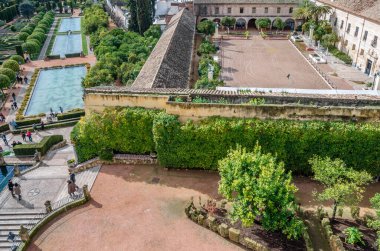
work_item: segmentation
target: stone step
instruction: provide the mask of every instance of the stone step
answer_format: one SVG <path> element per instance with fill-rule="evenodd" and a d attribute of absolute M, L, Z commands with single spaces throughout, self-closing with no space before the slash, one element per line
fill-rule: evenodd
<path fill-rule="evenodd" d="M 38 217 L 39 214 L 18 214 L 16 215 L 1 215 L 0 217 L 0 221 L 19 220 L 30 220 L 35 218 Z"/>
<path fill-rule="evenodd" d="M 0 219 L 2 216 L 15 215 L 34 215 L 39 214 L 44 211 L 40 210 L 21 210 L 23 211 L 15 210 L 9 210 L 1 209 L 0 212 Z"/>
<path fill-rule="evenodd" d="M 12 243 L 7 241 L 5 242 L 0 242 L 0 249 L 1 251 L 5 250 L 10 251 L 12 246 L 15 244 Z M 17 243 L 21 243 L 19 242 L 14 242 Z"/>
<path fill-rule="evenodd" d="M 14 220 L 0 220 L 0 228 L 3 229 L 3 226 L 10 226 L 17 225 L 15 226 L 25 225 L 30 224 L 28 223 L 32 222 L 32 219 L 19 219 L 21 220 L 16 219 Z M 41 218 L 36 218 L 36 222 L 39 222 L 37 221 Z"/>
<path fill-rule="evenodd" d="M 0 236 L 0 243 L 3 242 L 8 242 L 7 237 L 8 239 L 8 232 L 6 236 Z M 21 239 L 17 234 L 18 233 L 13 233 L 16 234 L 15 238 L 14 240 L 17 241 L 21 241 Z"/>
<path fill-rule="evenodd" d="M 16 232 L 16 230 L 12 230 L 6 231 L 2 229 L 2 231 L 0 231 L 0 237 L 4 236 L 8 236 L 9 232 L 13 232 L 14 234 L 18 235 L 18 231 L 19 233 L 18 229 Z"/>

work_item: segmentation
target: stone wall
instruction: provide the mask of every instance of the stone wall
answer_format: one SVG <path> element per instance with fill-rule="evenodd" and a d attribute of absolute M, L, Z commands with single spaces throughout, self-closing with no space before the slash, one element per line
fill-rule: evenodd
<path fill-rule="evenodd" d="M 207 104 L 202 104 L 187 102 L 178 102 L 168 101 L 171 95 L 166 93 L 151 94 L 147 93 L 142 93 L 92 92 L 87 92 L 85 99 L 85 107 L 86 113 L 92 111 L 102 112 L 106 107 L 142 107 L 150 109 L 160 109 L 165 110 L 168 114 L 178 115 L 181 121 L 185 121 L 189 119 L 198 120 L 212 116 L 247 118 L 276 119 L 311 120 L 315 119 L 322 120 L 326 120 L 347 121 L 351 120 L 358 121 L 378 121 L 380 117 L 380 107 L 376 106 L 369 106 L 369 104 L 377 104 L 380 100 L 372 99 L 361 99 L 359 100 L 348 98 L 344 101 L 332 99 L 332 102 L 344 102 L 350 106 L 318 106 L 312 102 L 318 102 L 321 104 L 329 104 L 330 99 L 321 97 L 297 97 L 303 102 L 287 104 L 286 102 L 293 101 L 298 99 L 288 97 L 288 101 L 285 97 L 275 96 L 270 100 L 274 100 L 273 104 L 267 103 L 263 105 L 233 104 L 217 104 L 213 103 Z M 261 98 L 264 96 L 256 95 L 224 95 L 225 98 L 238 99 L 236 98 L 245 99 Z M 221 98 L 220 94 L 208 94 L 209 100 Z M 188 97 L 191 99 L 194 94 L 186 95 L 180 92 L 183 97 Z"/>

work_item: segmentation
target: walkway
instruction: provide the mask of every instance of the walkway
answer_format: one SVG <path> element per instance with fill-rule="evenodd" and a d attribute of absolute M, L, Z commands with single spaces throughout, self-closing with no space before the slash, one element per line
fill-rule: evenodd
<path fill-rule="evenodd" d="M 48 55 L 45 55 L 47 51 L 51 40 L 53 35 L 54 35 L 54 31 L 58 22 L 58 18 L 55 18 L 54 23 L 53 23 L 49 32 L 46 39 L 42 49 L 41 50 L 39 55 L 38 60 L 42 60 Z"/>

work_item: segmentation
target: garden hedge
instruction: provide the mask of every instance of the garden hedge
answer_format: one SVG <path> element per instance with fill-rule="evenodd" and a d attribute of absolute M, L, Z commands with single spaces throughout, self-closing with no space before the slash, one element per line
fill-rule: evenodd
<path fill-rule="evenodd" d="M 57 117 L 59 121 L 64 120 L 75 118 L 79 118 L 85 115 L 85 111 L 83 110 L 80 111 L 70 112 L 59 114 L 58 113 Z"/>
<path fill-rule="evenodd" d="M 190 121 L 182 125 L 176 116 L 170 115 L 160 111 L 126 108 L 127 109 L 107 110 L 102 114 L 93 113 L 83 117 L 72 132 L 72 139 L 76 147 L 79 160 L 81 162 L 100 155 L 104 152 L 145 154 L 156 150 L 160 164 L 167 167 L 180 168 L 195 168 L 216 170 L 218 161 L 226 156 L 227 151 L 239 144 L 249 149 L 253 149 L 257 141 L 261 145 L 264 152 L 270 152 L 277 155 L 280 161 L 284 161 L 286 168 L 298 174 L 310 175 L 311 171 L 308 161 L 313 155 L 327 156 L 343 159 L 347 165 L 358 170 L 365 170 L 376 176 L 380 173 L 380 127 L 378 123 L 358 123 L 336 122 L 244 119 L 211 118 L 203 120 L 197 124 Z"/>
<path fill-rule="evenodd" d="M 40 155 L 45 155 L 50 148 L 54 145 L 64 140 L 62 135 L 52 135 L 50 136 L 45 136 L 39 143 L 33 144 L 28 144 L 16 145 L 13 149 L 16 156 L 22 156 L 24 155 L 31 156 L 35 154 L 35 150 L 37 150 L 42 154 Z"/>
<path fill-rule="evenodd" d="M 20 120 L 18 122 L 16 119 L 16 125 L 17 123 L 18 127 L 26 126 L 36 124 L 40 124 L 41 122 L 41 118 L 34 118 L 30 119 Z"/>

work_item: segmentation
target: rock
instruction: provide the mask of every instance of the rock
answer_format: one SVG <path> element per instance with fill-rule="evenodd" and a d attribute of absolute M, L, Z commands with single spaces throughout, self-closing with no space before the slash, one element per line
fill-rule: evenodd
<path fill-rule="evenodd" d="M 238 243 L 239 243 L 240 234 L 240 230 L 234 228 L 230 228 L 229 231 L 229 238 L 230 240 L 235 242 Z"/>
<path fill-rule="evenodd" d="M 218 230 L 219 234 L 223 237 L 225 238 L 228 237 L 228 227 L 225 223 L 221 223 L 223 224 L 219 225 Z"/>
<path fill-rule="evenodd" d="M 201 214 L 199 214 L 198 217 L 198 224 L 203 225 L 204 223 L 205 217 Z"/>

